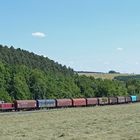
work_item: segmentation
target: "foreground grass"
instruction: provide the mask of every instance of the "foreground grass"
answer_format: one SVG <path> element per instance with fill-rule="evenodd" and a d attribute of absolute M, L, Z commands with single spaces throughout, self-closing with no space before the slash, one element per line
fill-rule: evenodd
<path fill-rule="evenodd" d="M 120 105 L 111 106 L 97 107 L 75 108 L 66 109 L 62 109 L 45 112 L 41 112 L 24 114 L 20 114 L 12 113 L 8 115 L 4 115 L 0 114 L 0 140 L 94 140 L 133 140 L 140 140 L 140 103 L 136 103 L 138 104 Z"/>

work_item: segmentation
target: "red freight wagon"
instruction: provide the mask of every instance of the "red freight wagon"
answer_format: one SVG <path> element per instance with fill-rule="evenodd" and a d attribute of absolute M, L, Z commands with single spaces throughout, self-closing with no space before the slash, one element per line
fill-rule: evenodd
<path fill-rule="evenodd" d="M 88 106 L 97 105 L 98 105 L 98 98 L 86 98 L 87 104 Z"/>
<path fill-rule="evenodd" d="M 37 105 L 36 100 L 16 100 L 14 101 L 15 107 L 16 110 L 21 109 L 33 109 L 37 107 Z"/>
<path fill-rule="evenodd" d="M 14 107 L 13 103 L 3 103 L 1 104 L 0 105 L 0 110 L 13 110 L 14 108 Z"/>
<path fill-rule="evenodd" d="M 72 100 L 70 99 L 56 99 L 57 107 L 68 107 L 72 106 Z"/>
<path fill-rule="evenodd" d="M 79 98 L 75 99 L 72 99 L 73 106 L 77 107 L 80 106 L 86 106 L 86 99 L 84 98 Z"/>

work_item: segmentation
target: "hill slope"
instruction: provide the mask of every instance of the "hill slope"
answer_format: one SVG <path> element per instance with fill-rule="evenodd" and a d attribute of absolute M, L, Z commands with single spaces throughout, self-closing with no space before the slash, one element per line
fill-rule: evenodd
<path fill-rule="evenodd" d="M 5 46 L 0 45 L 0 100 L 11 101 L 15 99 L 33 99 L 56 98 L 65 98 L 88 97 L 92 97 L 111 96 L 115 96 L 132 94 L 140 94 L 139 85 L 140 81 L 134 82 L 132 81 L 126 84 L 126 82 L 116 80 L 100 79 L 96 79 L 93 77 L 82 75 L 80 76 L 71 69 L 61 65 L 46 57 L 40 56 L 21 49 L 14 49 L 13 47 L 9 48 Z"/>
<path fill-rule="evenodd" d="M 56 63 L 58 62 L 54 62 L 54 61 L 49 59 L 49 58 L 37 55 L 33 53 L 28 52 L 28 51 L 23 50 L 19 49 L 21 48 L 15 49 L 11 46 L 9 49 L 7 46 L 4 46 L 0 45 L 0 60 L 3 62 L 7 64 L 14 65 L 25 65 L 29 67 L 30 68 L 36 69 L 34 68 L 36 68 L 41 70 L 47 73 L 52 73 L 54 74 L 59 73 L 63 74 L 67 76 L 67 75 L 71 75 L 70 76 L 74 74 L 74 73 L 73 69 L 67 68 L 65 67 L 67 66 L 61 66 L 63 65 Z"/>
<path fill-rule="evenodd" d="M 13 47 L 9 48 L 5 46 L 0 45 L 0 100 L 4 100 L 23 99 L 37 99 L 50 98 L 71 97 L 80 93 L 79 89 L 75 83 L 74 82 L 74 71 L 70 68 L 65 67 L 67 66 L 63 66 L 46 57 L 40 56 L 33 53 L 30 53 L 27 51 L 19 49 L 14 49 Z"/>

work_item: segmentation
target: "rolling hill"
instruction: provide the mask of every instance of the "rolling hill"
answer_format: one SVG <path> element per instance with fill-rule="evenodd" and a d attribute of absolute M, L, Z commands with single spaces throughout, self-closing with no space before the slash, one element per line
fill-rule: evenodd
<path fill-rule="evenodd" d="M 25 50 L 19 49 L 21 48 L 16 49 L 13 47 L 4 46 L 0 45 L 0 100 L 11 101 L 17 99 L 35 99 L 58 98 L 71 98 L 90 97 L 113 96 L 119 96 L 132 94 L 140 94 L 139 85 L 140 81 L 138 78 L 136 82 L 132 81 L 123 81 L 115 80 L 110 77 L 117 76 L 109 74 L 108 77 L 110 78 L 105 78 L 105 77 L 101 79 L 95 72 L 94 77 L 90 75 L 89 76 L 83 75 L 79 75 L 72 69 L 68 67 L 62 65 L 55 61 L 51 60 L 47 57 L 37 55 L 32 52 L 29 52 Z M 101 73 L 97 73 L 100 75 L 105 75 Z"/>

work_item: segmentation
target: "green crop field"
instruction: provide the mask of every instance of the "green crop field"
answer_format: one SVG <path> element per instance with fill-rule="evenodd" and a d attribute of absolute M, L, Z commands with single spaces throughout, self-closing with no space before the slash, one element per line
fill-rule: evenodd
<path fill-rule="evenodd" d="M 52 110 L 43 112 L 29 113 L 19 114 L 15 113 L 11 113 L 8 115 L 0 113 L 0 140 L 110 140 L 140 140 L 140 103 L 136 103 L 134 104 L 107 106 L 75 108 Z"/>

